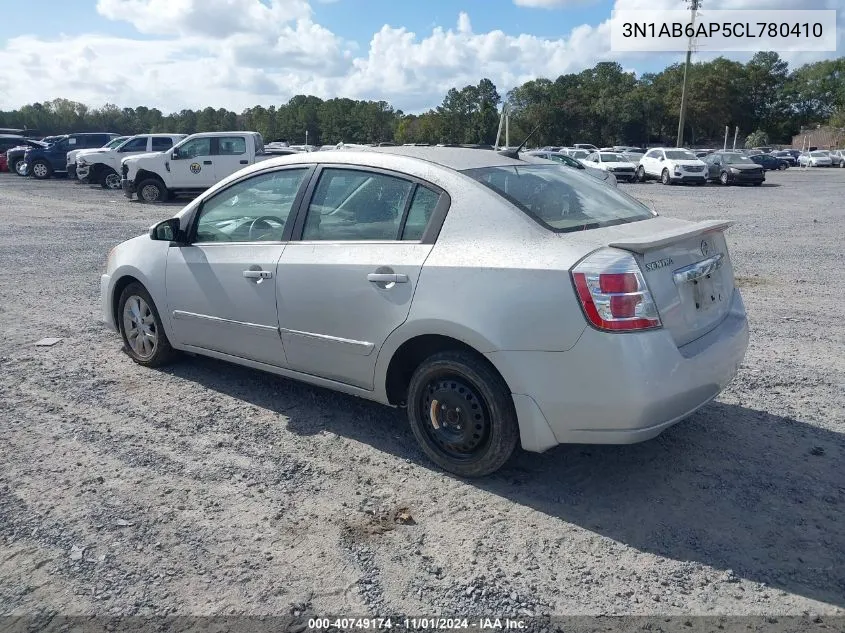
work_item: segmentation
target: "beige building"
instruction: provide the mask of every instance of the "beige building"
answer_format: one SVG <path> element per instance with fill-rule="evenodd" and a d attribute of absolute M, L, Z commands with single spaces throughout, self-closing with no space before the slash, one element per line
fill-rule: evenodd
<path fill-rule="evenodd" d="M 816 147 L 820 149 L 835 149 L 845 147 L 845 129 L 839 129 L 828 126 L 821 126 L 813 129 L 803 130 L 792 138 L 792 148 L 801 150 L 805 146 Z"/>

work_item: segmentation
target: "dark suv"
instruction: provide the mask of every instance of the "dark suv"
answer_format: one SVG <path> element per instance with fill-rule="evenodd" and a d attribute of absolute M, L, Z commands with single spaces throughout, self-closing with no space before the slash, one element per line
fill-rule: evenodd
<path fill-rule="evenodd" d="M 25 175 L 32 175 L 37 179 L 48 179 L 54 174 L 62 174 L 67 172 L 66 156 L 69 151 L 79 149 L 99 148 L 119 135 L 112 133 L 76 133 L 63 136 L 45 147 L 34 148 L 27 150 L 24 156 L 25 168 Z"/>

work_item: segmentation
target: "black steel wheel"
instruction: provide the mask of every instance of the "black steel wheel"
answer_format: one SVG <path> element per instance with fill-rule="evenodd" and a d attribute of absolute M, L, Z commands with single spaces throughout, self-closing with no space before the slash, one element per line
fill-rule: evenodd
<path fill-rule="evenodd" d="M 484 476 L 497 470 L 510 458 L 517 444 L 519 433 L 516 416 L 509 390 L 501 378 L 485 359 L 464 351 L 450 351 L 432 355 L 418 367 L 410 381 L 408 399 L 408 416 L 414 435 L 427 455 L 442 468 L 458 475 L 468 477 Z"/>

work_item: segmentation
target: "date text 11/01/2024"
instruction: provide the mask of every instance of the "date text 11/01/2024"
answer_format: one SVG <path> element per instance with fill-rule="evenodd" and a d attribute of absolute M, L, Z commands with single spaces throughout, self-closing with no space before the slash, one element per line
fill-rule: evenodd
<path fill-rule="evenodd" d="M 418 618 L 312 618 L 308 620 L 307 630 L 316 631 L 328 629 L 353 630 L 390 630 L 395 628 L 401 630 L 521 630 L 527 628 L 527 622 L 521 619 L 492 617 L 480 618 L 454 618 L 420 617 Z"/>

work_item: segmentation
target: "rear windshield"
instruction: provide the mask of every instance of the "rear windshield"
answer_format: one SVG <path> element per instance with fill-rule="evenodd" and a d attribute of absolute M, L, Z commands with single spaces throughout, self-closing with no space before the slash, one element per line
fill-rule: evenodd
<path fill-rule="evenodd" d="M 618 155 L 613 153 L 601 153 L 601 162 L 624 162 L 622 158 Z"/>
<path fill-rule="evenodd" d="M 810 153 L 811 156 L 816 157 L 827 157 L 828 155 L 826 152 L 822 151 L 815 151 Z"/>
<path fill-rule="evenodd" d="M 638 221 L 654 217 L 655 213 L 635 199 L 592 177 L 583 175 L 576 171 L 553 165 L 511 165 L 467 170 L 463 173 L 485 185 L 519 208 L 548 229 L 558 232 L 567 232 L 601 227 Z"/>

